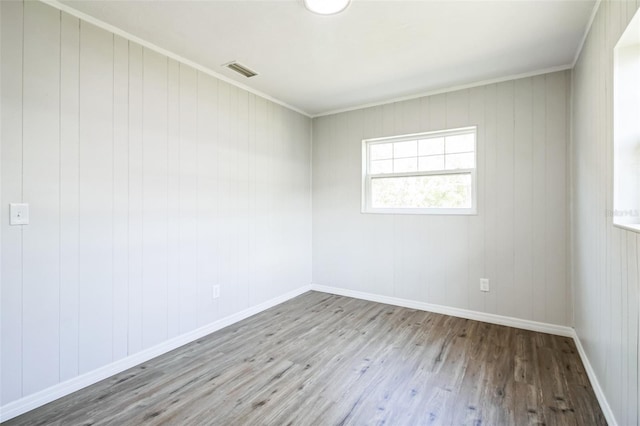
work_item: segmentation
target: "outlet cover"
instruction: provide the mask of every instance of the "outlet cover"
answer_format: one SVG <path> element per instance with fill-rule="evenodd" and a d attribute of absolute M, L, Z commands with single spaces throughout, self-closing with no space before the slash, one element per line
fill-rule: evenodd
<path fill-rule="evenodd" d="M 489 292 L 489 280 L 490 279 L 482 278 L 480 280 L 480 290 L 484 292 Z"/>
<path fill-rule="evenodd" d="M 216 299 L 220 297 L 220 286 L 218 285 L 213 285 L 213 291 L 212 293 L 213 299 Z"/>
<path fill-rule="evenodd" d="M 10 225 L 29 225 L 29 204 L 23 203 L 10 203 Z"/>

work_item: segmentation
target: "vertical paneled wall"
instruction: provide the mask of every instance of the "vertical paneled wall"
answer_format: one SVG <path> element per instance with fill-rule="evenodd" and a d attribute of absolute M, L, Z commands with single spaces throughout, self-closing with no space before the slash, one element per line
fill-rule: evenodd
<path fill-rule="evenodd" d="M 571 315 L 568 279 L 568 204 L 567 165 L 570 74 L 565 71 L 358 110 L 314 119 L 313 156 L 313 283 L 561 325 L 570 325 Z M 459 127 L 478 125 L 478 215 L 469 216 L 361 214 L 361 139 Z M 479 280 L 482 276 L 490 279 L 491 292 L 479 292 Z"/>
<path fill-rule="evenodd" d="M 619 425 L 639 425 L 639 330 L 640 234 L 612 226 L 613 191 L 613 48 L 640 4 L 636 1 L 602 1 L 573 74 L 572 219 L 573 281 L 575 320 L 575 328 Z"/>
<path fill-rule="evenodd" d="M 2 274 L 1 301 L 1 401 L 3 405 L 137 352 L 303 286 L 311 282 L 311 196 L 310 183 L 311 123 L 310 119 L 38 2 L 1 1 L 2 176 L 1 211 Z M 12 202 L 29 202 L 32 220 L 28 226 L 9 226 L 8 204 Z M 220 299 L 212 299 L 212 286 L 221 285 Z"/>

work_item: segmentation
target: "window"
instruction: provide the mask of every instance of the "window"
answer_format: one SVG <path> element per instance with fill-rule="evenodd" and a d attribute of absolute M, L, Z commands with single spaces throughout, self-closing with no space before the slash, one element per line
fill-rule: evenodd
<path fill-rule="evenodd" d="M 614 54 L 614 195 L 612 216 L 614 224 L 623 228 L 640 232 L 640 12 L 637 12 L 615 47 Z"/>
<path fill-rule="evenodd" d="M 463 128 L 394 137 L 363 140 L 362 211 L 366 213 L 452 214 L 476 214 L 476 127 Z"/>

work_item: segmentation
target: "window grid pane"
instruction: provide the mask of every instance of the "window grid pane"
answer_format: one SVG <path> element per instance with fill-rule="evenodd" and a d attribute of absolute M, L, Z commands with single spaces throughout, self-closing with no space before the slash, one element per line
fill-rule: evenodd
<path fill-rule="evenodd" d="M 448 154 L 464 152 L 469 152 L 474 150 L 474 139 L 473 134 L 460 134 L 462 135 L 447 136 L 445 142 L 445 152 Z"/>
<path fill-rule="evenodd" d="M 444 169 L 444 155 L 425 156 L 419 157 L 418 170 L 421 171 L 436 171 Z"/>
<path fill-rule="evenodd" d="M 407 152 L 407 148 L 396 149 L 395 145 L 400 143 L 371 145 L 371 149 L 369 169 L 369 174 L 394 173 L 401 173 L 415 171 L 431 171 L 444 170 L 467 169 L 475 168 L 475 150 L 445 153 L 444 144 L 440 154 L 414 155 L 408 156 L 396 155 L 398 152 L 402 154 Z M 385 152 L 389 152 L 389 157 L 383 156 Z M 382 149 L 375 149 L 374 147 L 384 146 Z M 416 143 L 419 141 L 410 141 Z"/>
<path fill-rule="evenodd" d="M 417 140 L 410 141 L 396 142 L 393 145 L 393 153 L 394 159 L 399 158 L 411 158 L 417 156 Z"/>
<path fill-rule="evenodd" d="M 371 174 L 393 173 L 393 160 L 376 160 L 371 162 Z"/>
<path fill-rule="evenodd" d="M 396 173 L 403 173 L 417 171 L 418 166 L 417 161 L 417 157 L 410 157 L 407 158 L 394 159 L 393 172 Z"/>
<path fill-rule="evenodd" d="M 474 153 L 462 153 L 460 154 L 453 154 L 445 155 L 445 170 L 464 169 L 470 169 L 474 167 Z"/>
<path fill-rule="evenodd" d="M 386 143 L 382 144 L 372 144 L 370 147 L 370 158 L 373 162 L 375 160 L 392 159 L 393 157 L 393 152 L 392 143 Z"/>
<path fill-rule="evenodd" d="M 419 151 L 418 155 L 422 156 L 425 155 L 440 155 L 444 154 L 444 137 L 434 138 L 424 139 L 419 141 Z"/>

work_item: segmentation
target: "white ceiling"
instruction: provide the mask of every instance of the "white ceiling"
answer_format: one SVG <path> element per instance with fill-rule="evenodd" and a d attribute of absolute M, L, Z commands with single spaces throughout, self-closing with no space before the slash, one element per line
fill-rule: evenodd
<path fill-rule="evenodd" d="M 340 15 L 324 16 L 312 14 L 305 9 L 301 0 L 171 1 L 64 1 L 64 4 L 284 102 L 312 115 L 483 81 L 570 65 L 580 44 L 596 0 L 435 1 L 380 1 L 354 0 L 348 9 Z M 248 80 L 220 66 L 235 59 L 260 74 Z"/>

